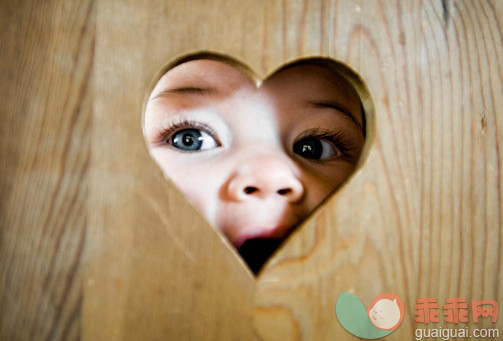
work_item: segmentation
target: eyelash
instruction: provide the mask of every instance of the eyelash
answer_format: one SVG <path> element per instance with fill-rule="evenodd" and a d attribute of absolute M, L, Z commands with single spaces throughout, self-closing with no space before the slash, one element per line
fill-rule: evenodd
<path fill-rule="evenodd" d="M 314 159 L 310 160 L 311 162 L 322 163 L 326 163 L 331 161 L 335 159 L 350 161 L 353 159 L 353 155 L 352 151 L 356 150 L 356 146 L 352 138 L 348 136 L 342 130 L 336 131 L 331 131 L 323 130 L 320 128 L 315 128 L 298 137 L 295 142 L 300 141 L 307 138 L 315 138 L 327 141 L 333 144 L 337 148 L 338 148 L 342 155 L 327 159 L 320 159 L 318 160 Z"/>
<path fill-rule="evenodd" d="M 217 135 L 213 130 L 206 125 L 196 121 L 188 120 L 184 120 L 182 121 L 176 122 L 166 129 L 160 133 L 158 141 L 168 144 L 171 137 L 177 132 L 184 129 L 188 129 L 192 128 L 199 129 L 205 132 L 211 136 L 216 141 L 219 146 L 222 143 L 218 140 Z"/>
<path fill-rule="evenodd" d="M 333 144 L 343 154 L 339 156 L 327 159 L 311 159 L 310 162 L 321 163 L 327 163 L 335 159 L 351 161 L 353 157 L 352 152 L 356 147 L 352 139 L 345 134 L 342 130 L 336 131 L 332 131 L 322 130 L 322 128 L 314 128 L 298 137 L 294 143 L 303 139 L 310 138 L 315 138 L 327 141 Z M 160 133 L 158 141 L 162 143 L 170 144 L 169 139 L 178 131 L 191 128 L 199 129 L 207 133 L 216 141 L 219 146 L 222 143 L 218 140 L 216 132 L 205 124 L 195 121 L 186 119 L 175 123 Z"/>

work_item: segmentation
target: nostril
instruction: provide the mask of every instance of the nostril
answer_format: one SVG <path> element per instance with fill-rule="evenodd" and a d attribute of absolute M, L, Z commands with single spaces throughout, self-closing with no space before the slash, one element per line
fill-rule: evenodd
<path fill-rule="evenodd" d="M 292 192 L 292 189 L 288 188 L 283 188 L 285 189 L 281 189 L 276 192 L 280 195 L 286 195 Z"/>
<path fill-rule="evenodd" d="M 258 188 L 250 186 L 244 188 L 244 192 L 247 194 L 251 194 L 259 190 L 258 189 Z"/>

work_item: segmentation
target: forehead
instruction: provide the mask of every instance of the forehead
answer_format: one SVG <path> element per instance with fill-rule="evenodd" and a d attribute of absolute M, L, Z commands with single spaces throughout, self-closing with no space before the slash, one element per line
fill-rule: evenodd
<path fill-rule="evenodd" d="M 151 94 L 150 99 L 168 94 L 176 93 L 181 97 L 193 100 L 194 94 L 203 95 L 210 100 L 216 100 L 230 96 L 241 90 L 245 90 L 249 93 L 258 93 L 272 96 L 280 101 L 287 102 L 292 105 L 300 105 L 307 101 L 327 101 L 332 102 L 347 109 L 361 125 L 363 120 L 361 110 L 359 96 L 351 83 L 335 71 L 325 66 L 310 64 L 302 64 L 289 66 L 276 72 L 268 78 L 259 86 L 248 76 L 236 68 L 223 62 L 202 59 L 185 62 L 167 71 L 159 80 Z"/>
<path fill-rule="evenodd" d="M 269 88 L 288 89 L 288 93 L 296 89 L 300 92 L 312 94 L 327 95 L 332 96 L 340 93 L 340 98 L 345 98 L 350 101 L 360 101 L 356 91 L 349 81 L 348 81 L 337 72 L 328 67 L 319 65 L 311 65 L 295 65 L 278 71 L 264 82 L 264 86 Z"/>
<path fill-rule="evenodd" d="M 251 79 L 237 69 L 225 63 L 216 61 L 204 60 L 195 60 L 186 62 L 175 67 L 167 71 L 160 79 L 152 91 L 151 98 L 155 96 L 166 89 L 189 88 L 205 88 L 217 90 L 223 93 L 232 92 L 244 86 L 253 88 L 257 87 Z"/>
<path fill-rule="evenodd" d="M 282 69 L 266 80 L 263 85 L 264 90 L 275 94 L 275 98 L 287 98 L 292 105 L 301 105 L 307 102 L 331 104 L 349 113 L 362 125 L 363 121 L 360 99 L 357 92 L 350 82 L 337 72 L 326 66 L 306 64 L 307 65 L 296 65 Z"/>

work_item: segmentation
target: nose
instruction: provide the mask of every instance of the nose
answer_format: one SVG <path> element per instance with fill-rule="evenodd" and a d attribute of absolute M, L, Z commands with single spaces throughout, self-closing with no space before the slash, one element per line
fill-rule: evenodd
<path fill-rule="evenodd" d="M 294 171 L 286 159 L 273 155 L 260 155 L 248 159 L 243 163 L 239 165 L 236 171 L 233 175 L 228 185 L 229 195 L 235 200 L 245 200 L 254 198 L 265 199 L 274 198 L 272 199 L 283 200 L 294 203 L 300 200 L 304 194 L 304 186 L 294 173 Z"/>

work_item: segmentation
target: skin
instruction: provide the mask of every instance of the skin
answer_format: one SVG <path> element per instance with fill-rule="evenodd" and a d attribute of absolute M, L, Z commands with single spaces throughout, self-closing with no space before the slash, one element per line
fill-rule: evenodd
<path fill-rule="evenodd" d="M 297 66 L 280 71 L 265 81 L 260 87 L 238 70 L 224 63 L 208 60 L 195 60 L 180 65 L 170 70 L 159 80 L 150 97 L 145 111 L 144 132 L 151 155 L 166 174 L 204 215 L 210 223 L 238 249 L 247 240 L 257 238 L 284 238 L 351 174 L 359 158 L 364 142 L 360 104 L 358 96 L 350 84 L 329 68 L 313 65 Z M 343 133 L 345 145 L 323 139 L 323 158 L 315 160 L 303 157 L 293 150 L 294 144 L 314 131 Z M 188 128 L 201 129 L 204 133 L 203 150 L 185 151 L 177 148 L 172 140 L 183 130 Z"/>

